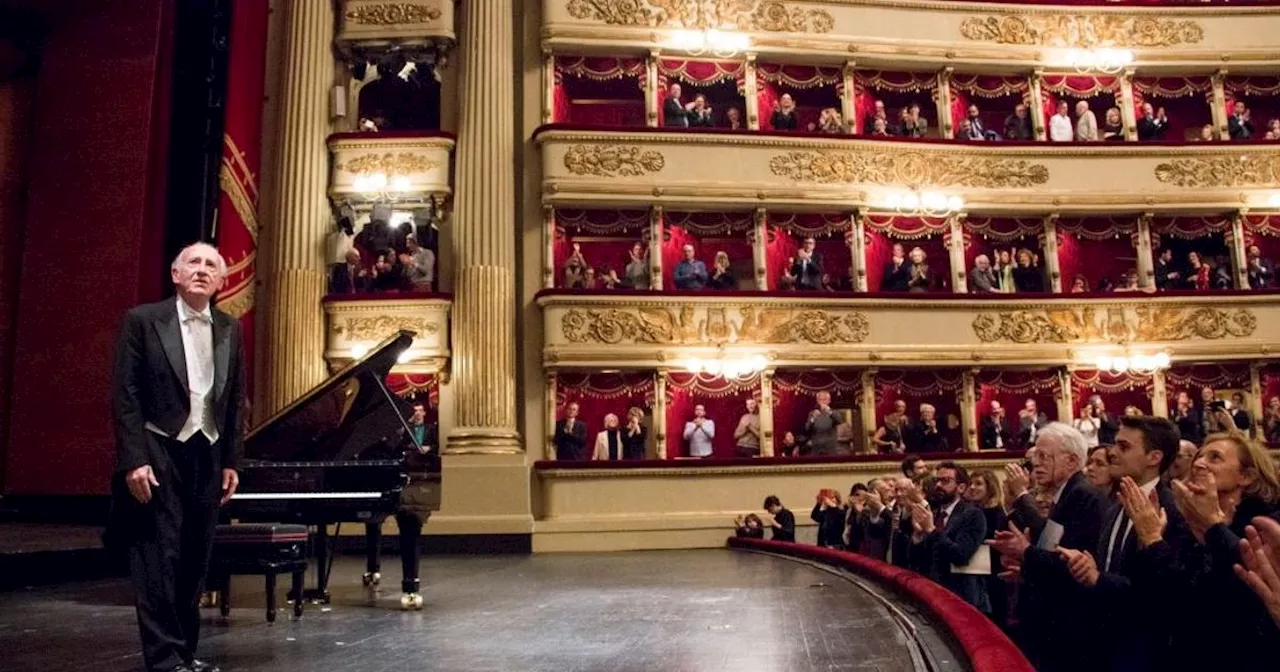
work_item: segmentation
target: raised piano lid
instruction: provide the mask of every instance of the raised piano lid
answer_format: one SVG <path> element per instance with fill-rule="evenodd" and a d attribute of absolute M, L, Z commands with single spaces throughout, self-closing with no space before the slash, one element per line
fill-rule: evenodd
<path fill-rule="evenodd" d="M 351 363 L 249 432 L 244 443 L 244 458 L 250 466 L 254 461 L 329 462 L 385 458 L 398 459 L 408 425 L 406 418 L 412 410 L 408 403 L 387 390 L 386 377 L 401 355 L 412 343 L 415 331 L 402 330 L 375 346 L 363 357 Z"/>

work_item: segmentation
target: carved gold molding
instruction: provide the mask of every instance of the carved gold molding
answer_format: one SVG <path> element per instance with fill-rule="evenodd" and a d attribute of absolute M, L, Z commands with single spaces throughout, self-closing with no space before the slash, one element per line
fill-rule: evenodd
<path fill-rule="evenodd" d="M 375 173 L 383 173 L 389 176 L 398 175 L 407 175 L 413 173 L 426 173 L 438 167 L 438 163 L 422 155 L 407 152 L 395 153 L 388 152 L 383 154 L 371 153 L 365 154 L 352 158 L 344 164 L 338 164 L 337 169 L 361 175 Z"/>
<path fill-rule="evenodd" d="M 665 160 L 662 154 L 656 151 L 646 150 L 634 145 L 595 145 L 573 145 L 564 156 L 564 165 L 572 174 L 602 177 L 634 177 L 662 171 L 665 166 Z"/>
<path fill-rule="evenodd" d="M 1018 45 L 1084 48 L 1107 47 L 1166 47 L 1197 44 L 1204 40 L 1204 29 L 1198 22 L 1187 20 L 1176 21 L 1153 17 L 1112 14 L 1091 15 L 1051 14 L 970 17 L 961 22 L 960 34 L 968 40 Z"/>
<path fill-rule="evenodd" d="M 438 333 L 438 325 L 432 319 L 404 316 L 375 315 L 373 316 L 351 317 L 346 318 L 334 328 L 335 332 L 350 341 L 380 341 L 403 329 L 413 331 L 420 337 Z"/>
<path fill-rule="evenodd" d="M 573 18 L 597 21 L 610 25 L 622 26 L 688 29 L 714 29 L 769 32 L 830 33 L 834 27 L 834 17 L 825 10 L 800 7 L 774 0 L 568 0 L 566 9 Z"/>
<path fill-rule="evenodd" d="M 905 185 L 913 187 L 929 186 L 987 188 L 1026 188 L 1047 183 L 1050 177 L 1047 166 L 1018 159 L 999 159 L 982 157 L 924 154 L 913 152 L 894 153 L 869 151 L 794 151 L 774 156 L 769 163 L 773 175 L 803 182 L 832 183 L 868 183 L 890 186 Z"/>
<path fill-rule="evenodd" d="M 728 308 L 710 308 L 705 320 L 696 319 L 693 305 L 685 305 L 678 309 L 663 307 L 638 307 L 633 310 L 607 309 L 571 309 L 561 319 L 562 334 L 568 342 L 614 344 L 625 342 L 660 344 L 718 344 L 744 342 L 764 344 L 842 344 L 861 343 L 869 335 L 869 323 L 863 314 L 856 312 L 835 313 L 816 309 L 761 308 L 746 306 L 738 309 L 738 317 L 731 316 Z"/>
<path fill-rule="evenodd" d="M 1257 325 L 1257 319 L 1252 311 L 1243 308 L 1227 311 L 1204 307 L 1191 309 L 1131 306 L 1097 309 L 1092 307 L 1076 308 L 1060 308 L 979 314 L 973 321 L 973 330 L 980 340 L 989 343 L 1004 341 L 1022 344 L 1057 343 L 1087 343 L 1092 342 L 1122 344 L 1141 342 L 1182 341 L 1192 339 L 1216 340 L 1231 337 L 1246 337 L 1252 335 Z"/>
<path fill-rule="evenodd" d="M 1273 187 L 1280 178 L 1280 157 L 1250 154 L 1235 156 L 1218 156 L 1206 158 L 1182 159 L 1156 165 L 1155 177 L 1161 182 L 1183 187 L 1208 188 Z"/>
<path fill-rule="evenodd" d="M 358 24 L 383 26 L 426 23 L 440 19 L 443 13 L 437 8 L 408 2 L 389 2 L 385 3 L 361 5 L 349 8 L 344 13 L 344 18 Z"/>

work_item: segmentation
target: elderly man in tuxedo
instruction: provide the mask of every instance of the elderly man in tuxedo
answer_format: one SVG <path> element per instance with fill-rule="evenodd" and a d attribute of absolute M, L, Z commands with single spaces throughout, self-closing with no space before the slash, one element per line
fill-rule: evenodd
<path fill-rule="evenodd" d="M 979 449 L 984 450 L 1007 450 L 1012 449 L 1012 445 L 1010 427 L 1005 410 L 999 400 L 992 400 L 990 406 L 990 412 L 982 417 L 980 422 L 979 439 Z"/>
<path fill-rule="evenodd" d="M 1038 410 L 1037 403 L 1034 399 L 1026 399 L 1024 408 L 1019 411 L 1019 442 L 1022 447 L 1029 448 L 1035 445 L 1038 437 L 1038 433 L 1048 422 L 1046 414 Z"/>
<path fill-rule="evenodd" d="M 556 422 L 553 441 L 556 447 L 556 460 L 561 461 L 573 461 L 587 459 L 586 450 L 587 432 L 586 427 L 582 420 L 578 418 L 579 406 L 576 402 L 571 402 L 566 406 L 564 418 Z"/>
<path fill-rule="evenodd" d="M 235 493 L 238 483 L 236 464 L 243 445 L 245 399 L 243 337 L 238 320 L 212 306 L 212 297 L 225 283 L 226 263 L 214 247 L 199 242 L 182 250 L 170 268 L 177 297 L 132 308 L 125 317 L 117 343 L 113 379 L 113 399 L 117 452 L 112 481 L 113 506 L 109 540 L 127 547 L 135 592 L 145 668 L 151 672 L 209 672 L 218 668 L 195 658 L 200 624 L 198 605 L 211 555 L 217 511 Z"/>

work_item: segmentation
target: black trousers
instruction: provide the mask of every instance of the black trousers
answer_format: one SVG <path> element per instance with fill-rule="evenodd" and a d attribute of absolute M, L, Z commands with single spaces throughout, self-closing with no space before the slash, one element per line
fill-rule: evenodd
<path fill-rule="evenodd" d="M 424 521 L 420 514 L 402 508 L 395 515 L 399 537 L 399 549 L 402 565 L 402 593 L 419 593 L 419 572 L 420 550 L 419 541 Z M 381 553 L 382 527 L 385 516 L 366 522 L 366 543 L 367 561 L 366 570 L 370 573 L 380 572 L 381 564 L 380 551 Z"/>
<path fill-rule="evenodd" d="M 161 446 L 159 464 L 152 464 L 159 486 L 152 486 L 152 500 L 146 505 L 131 499 L 127 509 L 130 569 L 136 596 L 136 607 L 146 669 L 151 672 L 167 671 L 181 664 L 189 664 L 194 657 L 198 642 L 200 625 L 199 602 L 210 561 L 221 487 L 220 468 L 214 464 L 216 452 L 202 433 L 198 433 L 184 443 L 158 436 L 154 437 Z"/>

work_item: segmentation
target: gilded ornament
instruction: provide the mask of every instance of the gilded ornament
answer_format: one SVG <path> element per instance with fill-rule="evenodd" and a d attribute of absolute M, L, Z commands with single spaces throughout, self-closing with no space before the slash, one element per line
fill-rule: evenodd
<path fill-rule="evenodd" d="M 866 183 L 890 186 L 905 185 L 917 187 L 1027 188 L 1049 182 L 1049 172 L 1046 166 L 1022 160 L 923 154 L 914 152 L 901 153 L 837 151 L 794 151 L 774 156 L 769 163 L 773 175 L 803 182 L 813 182 L 825 184 Z"/>
<path fill-rule="evenodd" d="M 707 30 L 712 29 L 755 32 L 828 33 L 834 29 L 834 17 L 826 10 L 794 6 L 794 4 L 775 0 L 569 0 L 566 6 L 568 13 L 575 18 L 602 22 L 609 25 L 641 27 Z"/>
<path fill-rule="evenodd" d="M 365 317 L 348 317 L 336 330 L 339 334 L 343 334 L 348 341 L 380 341 L 402 330 L 414 331 L 418 336 L 437 334 L 439 327 L 435 322 L 427 318 L 403 316 L 378 315 Z"/>
<path fill-rule="evenodd" d="M 643 150 L 638 146 L 610 145 L 576 145 L 569 148 L 564 158 L 564 165 L 574 175 L 588 175 L 600 177 L 636 177 L 663 170 L 666 161 L 663 155 L 655 151 Z"/>
<path fill-rule="evenodd" d="M 359 175 L 381 173 L 391 176 L 418 173 L 426 173 L 438 167 L 438 163 L 422 155 L 408 152 L 394 153 L 389 152 L 384 154 L 366 153 L 349 160 L 344 164 L 339 164 L 338 169 Z"/>
<path fill-rule="evenodd" d="M 870 330 L 868 319 L 860 313 L 811 310 L 741 308 L 739 320 L 728 317 L 726 309 L 709 309 L 704 319 L 699 319 L 690 304 L 676 310 L 663 307 L 643 307 L 634 311 L 619 309 L 588 310 L 570 309 L 561 319 L 562 334 L 570 342 L 612 345 L 625 342 L 656 344 L 719 344 L 732 343 L 795 344 L 804 343 L 821 345 L 859 343 L 866 339 Z"/>
<path fill-rule="evenodd" d="M 1280 178 L 1280 156 L 1265 156 L 1256 155 L 1227 156 L 1187 159 L 1177 159 L 1170 162 L 1158 164 L 1155 168 L 1155 177 L 1161 182 L 1183 187 L 1208 188 L 1273 187 Z"/>
<path fill-rule="evenodd" d="M 1119 344 L 1148 341 L 1216 340 L 1232 337 L 1248 337 L 1256 330 L 1257 320 L 1253 313 L 1245 309 L 1227 311 L 1210 308 L 1115 307 L 1102 309 L 1088 308 L 1068 308 L 979 314 L 973 321 L 974 334 L 983 342 L 1009 341 L 1017 344 L 1104 342 Z"/>
<path fill-rule="evenodd" d="M 389 2 L 385 3 L 357 5 L 346 10 L 344 17 L 348 20 L 358 24 L 383 26 L 409 24 L 422 24 L 441 19 L 442 13 L 438 8 L 407 2 Z"/>
<path fill-rule="evenodd" d="M 1093 15 L 1066 15 L 1054 13 L 1050 14 L 971 17 L 962 22 L 960 29 L 962 36 L 969 40 L 1007 44 L 1072 48 L 1124 47 L 1167 47 L 1200 43 L 1204 37 L 1203 27 L 1195 21 L 1107 14 Z"/>

